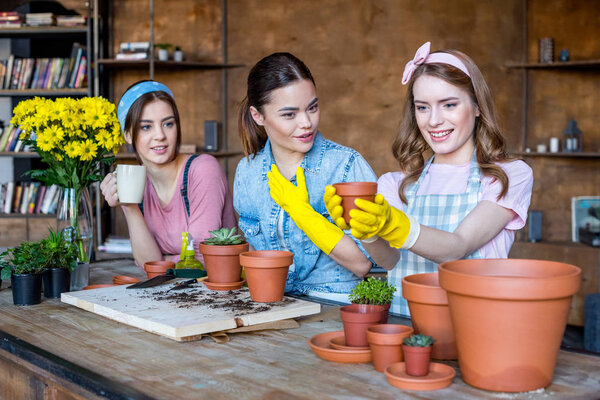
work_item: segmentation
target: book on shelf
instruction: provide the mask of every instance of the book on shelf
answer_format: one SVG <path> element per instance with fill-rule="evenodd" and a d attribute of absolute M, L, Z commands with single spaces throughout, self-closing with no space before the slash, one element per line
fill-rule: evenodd
<path fill-rule="evenodd" d="M 146 52 L 133 52 L 131 53 L 117 53 L 115 58 L 117 59 L 115 60 L 148 60 L 149 58 L 148 53 Z"/>
<path fill-rule="evenodd" d="M 14 58 L 15 58 L 13 54 L 10 54 L 8 59 L 7 62 L 6 73 L 3 85 L 4 90 L 5 89 L 9 89 L 11 80 L 12 70 L 14 62 Z"/>
<path fill-rule="evenodd" d="M 102 245 L 98 246 L 98 250 L 109 253 L 132 253 L 131 243 L 129 238 L 109 236 L 106 240 Z"/>
<path fill-rule="evenodd" d="M 11 137 L 11 142 L 7 144 L 5 151 L 9 151 L 10 152 L 14 151 L 15 148 L 19 139 L 21 129 L 17 127 L 13 131 L 13 133 Z"/>
<path fill-rule="evenodd" d="M 31 192 L 29 196 L 28 203 L 26 211 L 27 214 L 33 214 L 36 206 L 37 198 L 39 192 L 40 184 L 39 182 L 33 182 L 31 183 L 32 185 Z"/>
<path fill-rule="evenodd" d="M 6 193 L 5 200 L 4 202 L 2 211 L 7 214 L 10 213 L 12 204 L 12 200 L 14 195 L 15 183 L 11 181 L 6 183 Z"/>
<path fill-rule="evenodd" d="M 55 17 L 53 13 L 48 12 L 46 13 L 25 13 L 25 21 L 27 25 L 32 26 L 50 26 L 55 24 Z"/>
<path fill-rule="evenodd" d="M 1 136 L 0 137 L 0 151 L 5 151 L 5 149 L 10 138 L 13 133 L 13 129 L 15 129 L 15 125 L 10 124 L 6 126 L 5 126 Z"/>
<path fill-rule="evenodd" d="M 35 214 L 39 214 L 47 188 L 48 187 L 44 185 L 40 185 L 37 196 L 34 209 L 33 212 Z"/>
<path fill-rule="evenodd" d="M 86 21 L 85 16 L 77 14 L 78 15 L 56 15 L 56 25 L 59 26 L 78 26 L 85 25 Z"/>

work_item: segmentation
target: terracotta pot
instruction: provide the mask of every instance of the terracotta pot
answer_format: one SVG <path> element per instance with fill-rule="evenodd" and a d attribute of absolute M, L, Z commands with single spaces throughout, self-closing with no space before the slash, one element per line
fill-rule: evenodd
<path fill-rule="evenodd" d="M 208 279 L 211 283 L 231 283 L 241 281 L 241 269 L 239 254 L 248 251 L 249 247 L 248 243 L 233 245 L 207 245 L 199 242 L 198 251 L 203 254 L 205 267 L 207 273 Z"/>
<path fill-rule="evenodd" d="M 349 211 L 357 208 L 354 203 L 355 199 L 359 198 L 370 201 L 373 201 L 377 191 L 377 182 L 343 182 L 334 184 L 332 185 L 336 188 L 336 192 L 342 199 L 342 205 L 344 212 L 343 217 L 348 224 L 350 220 Z"/>
<path fill-rule="evenodd" d="M 404 325 L 394 324 L 380 324 L 368 327 L 366 334 L 368 342 L 372 352 L 374 368 L 378 371 L 382 373 L 389 364 L 403 361 L 402 340 L 413 333 L 413 328 Z"/>
<path fill-rule="evenodd" d="M 426 347 L 414 347 L 410 346 L 402 345 L 405 359 L 406 371 L 407 374 L 413 376 L 424 376 L 429 373 L 431 350 L 432 352 L 432 346 Z"/>
<path fill-rule="evenodd" d="M 340 307 L 340 315 L 343 323 L 346 343 L 347 346 L 358 347 L 368 346 L 367 335 L 366 337 L 368 327 L 379 324 L 382 318 L 384 307 L 379 305 L 352 304 Z"/>
<path fill-rule="evenodd" d="M 406 276 L 402 280 L 402 294 L 408 303 L 413 327 L 416 334 L 420 333 L 434 338 L 435 342 L 432 349 L 431 357 L 435 359 L 448 360 L 457 359 L 456 341 L 451 321 L 450 313 L 446 291 L 439 286 L 438 273 L 425 273 Z"/>
<path fill-rule="evenodd" d="M 82 290 L 89 290 L 101 288 L 112 287 L 116 286 L 120 286 L 121 285 L 113 284 L 92 284 L 94 285 L 89 285 L 82 288 Z"/>
<path fill-rule="evenodd" d="M 577 266 L 551 261 L 508 259 L 470 259 L 447 262 L 439 265 L 440 284 L 447 292 L 450 311 L 457 342 L 460 368 L 463 380 L 473 386 L 488 390 L 507 392 L 525 392 L 547 387 L 551 382 L 558 352 L 564 332 L 572 296 L 580 287 L 581 271 Z"/>
<path fill-rule="evenodd" d="M 149 279 L 159 275 L 166 274 L 167 269 L 175 268 L 175 263 L 171 262 L 173 261 L 160 260 L 158 261 L 151 261 L 144 264 L 144 268 Z"/>
<path fill-rule="evenodd" d="M 240 262 L 244 268 L 251 299 L 256 302 L 274 302 L 281 301 L 283 297 L 288 270 L 293 261 L 293 253 L 288 251 L 266 250 L 260 251 L 250 251 L 239 254 Z"/>

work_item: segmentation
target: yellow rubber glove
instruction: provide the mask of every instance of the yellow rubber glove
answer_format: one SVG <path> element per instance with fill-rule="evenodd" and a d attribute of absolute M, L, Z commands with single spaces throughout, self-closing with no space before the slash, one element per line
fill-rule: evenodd
<path fill-rule="evenodd" d="M 348 230 L 350 228 L 343 218 L 343 207 L 341 206 L 342 198 L 336 194 L 336 190 L 334 186 L 328 184 L 325 188 L 324 197 L 323 197 L 325 205 L 331 217 L 335 223 L 338 227 L 344 230 Z"/>
<path fill-rule="evenodd" d="M 420 231 L 420 224 L 412 224 L 408 216 L 403 212 L 389 205 L 382 195 L 378 194 L 372 202 L 361 199 L 356 199 L 355 203 L 360 209 L 350 210 L 350 219 L 351 234 L 355 237 L 362 240 L 368 239 L 376 235 L 387 241 L 391 247 L 398 248 L 410 248 L 416 240 Z M 411 238 L 409 246 L 404 246 L 410 234 Z"/>
<path fill-rule="evenodd" d="M 334 248 L 344 235 L 341 229 L 331 223 L 324 217 L 318 213 L 310 206 L 303 169 L 298 168 L 296 174 L 297 182 L 297 186 L 294 185 L 284 177 L 279 171 L 276 165 L 273 164 L 270 172 L 267 173 L 269 183 L 270 193 L 273 200 L 287 212 L 296 224 L 309 238 L 315 245 L 325 253 L 329 255 Z"/>

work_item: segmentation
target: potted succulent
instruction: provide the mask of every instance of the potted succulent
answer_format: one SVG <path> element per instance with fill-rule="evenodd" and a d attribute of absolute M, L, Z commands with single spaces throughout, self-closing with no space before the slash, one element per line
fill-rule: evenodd
<path fill-rule="evenodd" d="M 11 278 L 11 283 L 13 295 L 13 301 L 15 305 L 32 305 L 41 303 L 42 276 L 42 272 L 45 260 L 41 241 L 35 242 L 23 242 L 18 247 L 9 248 L 0 255 L 0 264 L 2 268 L 0 275 L 3 280 Z"/>
<path fill-rule="evenodd" d="M 41 241 L 42 245 L 42 251 L 44 258 L 44 268 L 42 277 L 44 292 L 44 296 L 48 298 L 58 298 L 64 292 L 68 292 L 70 288 L 70 274 L 77 265 L 78 251 L 77 245 L 73 242 L 67 241 L 61 231 L 55 231 L 49 228 L 49 236 L 45 239 Z"/>
<path fill-rule="evenodd" d="M 424 376 L 429 373 L 430 359 L 432 347 L 435 341 L 432 337 L 421 334 L 413 334 L 408 337 L 403 339 L 402 344 L 407 374 L 413 376 Z"/>
<path fill-rule="evenodd" d="M 163 61 L 167 61 L 169 57 L 169 50 L 172 46 L 172 44 L 168 43 L 156 43 L 154 46 L 159 49 L 158 50 L 157 55 L 158 56 L 158 60 Z"/>
<path fill-rule="evenodd" d="M 198 250 L 204 257 L 205 268 L 207 273 L 207 280 L 212 283 L 230 283 L 242 281 L 241 275 L 242 269 L 240 263 L 239 254 L 249 250 L 249 245 L 241 234 L 236 234 L 236 227 L 228 228 L 225 227 L 218 230 L 208 231 L 212 236 L 198 244 Z"/>
<path fill-rule="evenodd" d="M 396 287 L 385 280 L 378 279 L 372 276 L 358 283 L 350 292 L 349 299 L 353 304 L 362 305 L 375 305 L 384 307 L 384 311 L 380 323 L 387 323 L 389 310 L 394 294 L 396 291 Z"/>

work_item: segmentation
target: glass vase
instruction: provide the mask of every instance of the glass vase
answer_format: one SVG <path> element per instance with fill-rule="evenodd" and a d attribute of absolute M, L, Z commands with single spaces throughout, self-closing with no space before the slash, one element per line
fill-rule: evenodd
<path fill-rule="evenodd" d="M 70 290 L 80 290 L 89 284 L 89 264 L 92 252 L 93 226 L 91 202 L 88 187 L 82 188 L 62 188 L 62 192 L 57 214 L 57 228 L 62 231 L 65 239 L 76 244 L 78 251 L 78 263 L 71 275 L 71 281 Z"/>

